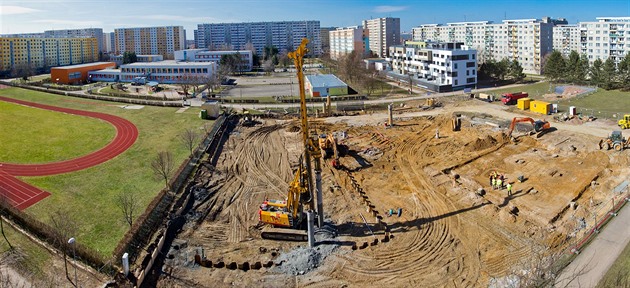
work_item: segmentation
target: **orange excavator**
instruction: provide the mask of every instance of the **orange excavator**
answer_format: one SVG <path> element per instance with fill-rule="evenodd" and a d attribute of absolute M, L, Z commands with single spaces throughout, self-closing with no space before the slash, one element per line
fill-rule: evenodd
<path fill-rule="evenodd" d="M 531 118 L 527 117 L 514 117 L 511 123 L 510 128 L 508 133 L 508 137 L 511 137 L 513 131 L 517 123 L 524 122 L 530 122 L 533 126 L 536 133 L 536 138 L 540 137 L 549 131 L 551 127 L 549 122 L 548 122 L 544 120 L 535 120 Z"/>
<path fill-rule="evenodd" d="M 339 160 L 339 156 L 338 145 L 337 141 L 333 134 L 323 134 L 319 136 L 319 145 L 323 160 L 332 156 L 331 165 L 336 169 L 341 169 L 341 165 Z"/>

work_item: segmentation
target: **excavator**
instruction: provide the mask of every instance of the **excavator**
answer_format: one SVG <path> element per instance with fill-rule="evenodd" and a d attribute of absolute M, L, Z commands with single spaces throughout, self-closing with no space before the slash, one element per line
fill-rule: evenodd
<path fill-rule="evenodd" d="M 626 139 L 623 136 L 621 131 L 617 130 L 618 131 L 613 131 L 607 138 L 603 139 L 600 140 L 598 144 L 599 149 L 608 150 L 612 148 L 616 151 L 621 151 L 626 148 L 630 147 L 630 138 Z"/>
<path fill-rule="evenodd" d="M 533 126 L 536 133 L 536 138 L 538 138 L 545 134 L 545 133 L 549 132 L 550 128 L 551 128 L 550 123 L 544 120 L 535 120 L 531 118 L 527 117 L 514 117 L 510 125 L 510 128 L 508 133 L 508 137 L 511 137 L 513 131 L 517 123 L 524 122 L 530 122 Z"/>
<path fill-rule="evenodd" d="M 340 169 L 341 165 L 339 159 L 339 153 L 338 149 L 339 149 L 337 141 L 333 134 L 321 134 L 318 139 L 319 146 L 323 159 L 326 159 L 333 155 L 333 160 L 331 160 L 331 165 L 336 169 Z"/>
<path fill-rule="evenodd" d="M 265 200 L 259 207 L 259 219 L 261 224 L 267 224 L 260 235 L 265 239 L 299 241 L 307 241 L 308 237 L 305 229 L 306 219 L 305 210 L 311 210 L 315 208 L 313 190 L 321 191 L 321 154 L 319 146 L 314 139 L 309 136 L 309 132 L 306 105 L 303 70 L 303 58 L 308 52 L 306 45 L 309 39 L 303 39 L 300 46 L 294 51 L 288 54 L 289 58 L 293 59 L 296 69 L 299 83 L 300 95 L 300 116 L 302 139 L 304 151 L 300 159 L 300 163 L 292 181 L 289 185 L 289 190 L 286 200 Z M 317 207 L 318 213 L 322 214 L 322 199 L 318 196 Z M 313 161 L 316 181 L 313 183 L 311 162 Z M 323 215 L 318 215 L 319 225 L 323 225 Z"/>

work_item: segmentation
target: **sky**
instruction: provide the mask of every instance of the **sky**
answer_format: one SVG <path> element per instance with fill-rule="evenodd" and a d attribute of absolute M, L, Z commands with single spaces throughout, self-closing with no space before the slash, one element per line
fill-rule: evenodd
<path fill-rule="evenodd" d="M 397 17 L 401 19 L 401 30 L 410 32 L 411 28 L 424 24 L 487 20 L 497 22 L 506 19 L 528 19 L 549 16 L 553 18 L 564 17 L 571 23 L 582 21 L 596 21 L 595 17 L 615 17 L 630 16 L 630 0 L 505 0 L 501 1 L 489 0 L 409 0 L 405 1 L 393 0 L 386 1 L 376 0 L 191 0 L 177 1 L 145 0 L 0 0 L 0 34 L 28 33 L 49 30 L 87 28 L 103 28 L 104 32 L 113 32 L 115 28 L 147 27 L 156 26 L 183 26 L 187 33 L 187 39 L 193 39 L 193 30 L 201 23 L 313 20 L 319 20 L 321 27 L 344 27 L 361 25 L 361 20 L 382 17 Z"/>

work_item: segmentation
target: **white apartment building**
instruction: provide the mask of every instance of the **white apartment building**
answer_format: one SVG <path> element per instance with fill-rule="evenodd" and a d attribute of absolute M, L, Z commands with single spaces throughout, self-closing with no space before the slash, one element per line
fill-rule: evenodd
<path fill-rule="evenodd" d="M 453 42 L 447 43 L 416 42 L 412 44 L 390 46 L 389 51 L 390 57 L 386 58 L 391 64 L 392 71 L 388 73 L 388 77 L 404 81 L 411 79 L 413 85 L 434 91 L 441 92 L 446 92 L 471 88 L 475 88 L 477 83 L 477 51 L 472 49 L 460 42 L 458 43 Z"/>
<path fill-rule="evenodd" d="M 198 24 L 198 28 L 196 34 L 196 47 L 212 50 L 244 50 L 249 48 L 250 44 L 254 48 L 257 55 L 263 55 L 263 51 L 266 46 L 273 46 L 282 52 L 294 51 L 300 45 L 303 38 L 309 39 L 309 43 L 307 47 L 309 50 L 309 55 L 319 56 L 321 52 L 320 25 L 320 21 L 281 21 L 277 22 L 228 23 L 204 24 Z"/>
<path fill-rule="evenodd" d="M 575 51 L 579 53 L 580 33 L 580 28 L 576 25 L 559 25 L 553 27 L 553 49 L 559 51 L 564 57 L 568 57 L 570 55 L 571 51 Z"/>
<path fill-rule="evenodd" d="M 369 46 L 367 34 L 367 30 L 357 26 L 354 27 L 338 28 L 329 32 L 330 46 L 330 57 L 335 60 L 349 54 L 353 51 L 362 55 L 366 55 L 369 51 Z"/>
<path fill-rule="evenodd" d="M 108 33 L 103 33 L 103 35 L 105 46 L 105 52 L 107 53 L 111 53 L 115 52 L 115 33 L 113 32 L 106 32 Z"/>
<path fill-rule="evenodd" d="M 363 20 L 363 28 L 368 30 L 369 45 L 368 49 L 381 58 L 386 58 L 388 54 L 388 47 L 399 44 L 401 40 L 400 22 L 400 18 L 385 17 L 387 18 L 380 18 L 367 20 Z"/>
<path fill-rule="evenodd" d="M 123 28 L 115 29 L 115 54 L 122 54 L 127 51 L 134 52 L 137 54 L 150 55 L 160 54 L 166 59 L 174 59 L 174 51 L 185 49 L 185 32 L 182 26 L 166 26 L 164 27 Z"/>
<path fill-rule="evenodd" d="M 428 24 L 413 28 L 413 41 L 461 42 L 470 47 L 477 50 L 481 61 L 492 59 L 499 61 L 504 58 L 511 60 L 518 60 L 526 73 L 542 74 L 542 58 L 553 50 L 553 26 L 559 23 L 567 23 L 564 19 L 556 20 L 545 16 L 542 20 L 538 19 L 506 20 L 496 24 L 490 21 L 465 22 L 441 24 Z"/>
<path fill-rule="evenodd" d="M 213 62 L 185 62 L 169 60 L 154 62 L 139 62 L 121 65 L 119 69 L 107 69 L 88 72 L 92 81 L 113 82 L 131 82 L 138 77 L 144 77 L 149 81 L 154 81 L 160 83 L 169 83 L 169 84 L 195 81 L 199 83 L 203 83 L 204 79 L 211 77 L 217 71 L 217 64 Z"/>
<path fill-rule="evenodd" d="M 579 52 L 582 54 L 586 54 L 591 64 L 597 59 L 604 61 L 611 57 L 617 65 L 621 61 L 630 50 L 630 17 L 597 17 L 598 22 L 579 22 L 580 33 Z"/>
<path fill-rule="evenodd" d="M 253 68 L 253 52 L 248 50 L 236 51 L 210 51 L 206 49 L 188 49 L 184 50 L 175 51 L 175 60 L 180 61 L 208 62 L 213 62 L 219 64 L 222 56 L 225 55 L 235 54 L 239 54 L 241 61 L 238 70 L 243 72 L 246 71 L 251 71 Z"/>

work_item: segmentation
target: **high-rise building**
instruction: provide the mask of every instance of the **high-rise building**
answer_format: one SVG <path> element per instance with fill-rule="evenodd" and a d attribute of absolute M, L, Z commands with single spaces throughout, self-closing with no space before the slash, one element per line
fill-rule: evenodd
<path fill-rule="evenodd" d="M 579 22 L 580 33 L 579 52 L 582 54 L 586 54 L 590 63 L 598 59 L 604 61 L 610 58 L 617 64 L 624 58 L 627 53 L 630 53 L 630 45 L 626 44 L 630 38 L 630 17 L 597 17 L 598 22 Z"/>
<path fill-rule="evenodd" d="M 103 33 L 103 37 L 105 45 L 105 52 L 108 53 L 114 53 L 115 51 L 115 33 L 113 32 L 106 32 L 108 33 Z"/>
<path fill-rule="evenodd" d="M 413 29 L 413 41 L 461 42 L 477 50 L 480 62 L 491 59 L 499 61 L 505 58 L 511 60 L 518 60 L 526 73 L 542 74 L 542 58 L 553 50 L 553 25 L 568 23 L 563 19 L 552 19 L 546 16 L 542 20 L 538 19 L 506 20 L 496 24 L 488 21 L 449 23 L 445 25 L 436 24 L 422 25 Z"/>
<path fill-rule="evenodd" d="M 321 48 L 322 54 L 329 54 L 330 52 L 330 37 L 329 32 L 337 29 L 337 27 L 322 27 L 320 28 L 320 32 Z"/>
<path fill-rule="evenodd" d="M 559 25 L 553 27 L 553 49 L 561 52 L 563 56 L 568 57 L 571 51 L 575 51 L 579 53 L 580 41 L 580 28 L 576 25 Z"/>
<path fill-rule="evenodd" d="M 367 30 L 357 26 L 353 26 L 355 27 L 339 28 L 329 32 L 330 44 L 330 57 L 336 60 L 355 51 L 361 55 L 366 55 L 369 51 L 367 32 Z"/>
<path fill-rule="evenodd" d="M 99 56 L 98 45 L 96 38 L 12 38 L 4 37 L 0 39 L 0 73 L 7 75 L 15 67 L 19 65 L 30 65 L 33 69 L 46 70 L 51 67 L 87 63 L 98 61 Z"/>
<path fill-rule="evenodd" d="M 299 46 L 303 38 L 308 38 L 309 42 L 307 46 L 310 55 L 318 56 L 321 54 L 320 21 L 281 21 L 279 22 L 226 23 L 206 24 L 198 24 L 196 43 L 197 48 L 204 48 L 212 50 L 245 50 L 253 47 L 257 55 L 262 55 L 265 47 L 269 46 L 273 46 L 282 52 L 293 51 Z"/>
<path fill-rule="evenodd" d="M 384 58 L 388 55 L 388 46 L 398 45 L 400 42 L 400 18 L 385 17 L 387 18 L 380 18 L 367 20 L 363 20 L 363 28 L 368 30 L 369 46 L 370 51 L 379 57 Z"/>
<path fill-rule="evenodd" d="M 398 45 L 390 46 L 389 51 L 390 56 L 386 59 L 391 63 L 392 70 L 388 75 L 401 81 L 412 82 L 413 87 L 418 86 L 438 92 L 446 92 L 468 88 L 475 88 L 477 81 L 477 51 L 460 43 L 409 42 L 405 45 Z"/>
<path fill-rule="evenodd" d="M 185 49 L 185 38 L 183 26 L 166 26 L 164 27 L 123 28 L 115 29 L 115 54 L 122 54 L 127 51 L 145 55 L 161 55 L 166 59 L 173 59 L 174 51 Z"/>
<path fill-rule="evenodd" d="M 0 35 L 0 37 L 5 38 L 44 38 L 44 33 L 20 33 L 18 34 L 4 34 Z"/>
<path fill-rule="evenodd" d="M 97 39 L 98 46 L 99 52 L 105 52 L 105 45 L 103 35 L 103 28 L 85 28 L 83 29 L 73 29 L 53 30 L 49 30 L 44 32 L 44 38 L 88 38 L 93 37 Z"/>

